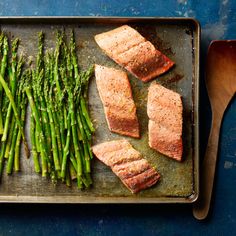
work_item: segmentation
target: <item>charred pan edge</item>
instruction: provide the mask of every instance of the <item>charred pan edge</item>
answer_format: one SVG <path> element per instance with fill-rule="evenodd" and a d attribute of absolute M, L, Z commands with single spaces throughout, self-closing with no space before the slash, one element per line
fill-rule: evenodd
<path fill-rule="evenodd" d="M 138 23 L 164 23 L 176 25 L 187 24 L 193 28 L 193 64 L 194 62 L 193 80 L 194 84 L 192 88 L 193 90 L 193 123 L 192 129 L 193 131 L 193 153 L 194 163 L 193 161 L 194 181 L 193 192 L 190 196 L 174 197 L 142 198 L 135 197 L 133 198 L 116 197 L 106 198 L 102 197 L 74 196 L 54 196 L 50 197 L 40 196 L 26 196 L 16 195 L 8 196 L 4 195 L 0 196 L 0 202 L 5 203 L 68 203 L 120 203 L 186 203 L 192 203 L 197 200 L 199 193 L 199 73 L 200 51 L 200 24 L 195 18 L 175 17 L 110 17 L 70 16 L 13 16 L 15 17 L 7 16 L 0 16 L 0 31 L 2 27 L 2 24 L 25 24 L 29 25 L 38 24 L 55 24 L 59 25 L 85 23 L 119 24 Z"/>

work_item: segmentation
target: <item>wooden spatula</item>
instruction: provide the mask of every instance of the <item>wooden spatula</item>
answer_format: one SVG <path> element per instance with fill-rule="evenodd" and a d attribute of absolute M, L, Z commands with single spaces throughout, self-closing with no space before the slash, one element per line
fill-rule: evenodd
<path fill-rule="evenodd" d="M 212 113 L 212 123 L 204 160 L 200 169 L 200 190 L 199 199 L 194 203 L 193 210 L 193 214 L 197 219 L 201 220 L 206 218 L 209 211 L 214 179 L 217 156 L 218 145 L 219 135 L 221 123 L 225 110 L 236 91 L 236 40 L 224 40 L 220 41 L 213 41 L 210 46 L 208 52 L 206 72 L 206 84 L 211 105 Z"/>

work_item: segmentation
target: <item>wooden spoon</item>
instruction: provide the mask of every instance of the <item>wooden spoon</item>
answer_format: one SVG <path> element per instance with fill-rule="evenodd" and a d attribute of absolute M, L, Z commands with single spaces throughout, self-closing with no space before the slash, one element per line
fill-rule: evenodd
<path fill-rule="evenodd" d="M 236 91 L 236 40 L 224 40 L 220 41 L 214 41 L 210 44 L 208 52 L 206 72 L 206 84 L 211 105 L 212 113 L 212 124 L 205 155 L 200 171 L 200 193 L 199 198 L 193 206 L 193 213 L 194 217 L 200 220 L 205 219 L 208 215 L 212 193 L 215 171 L 217 156 L 218 145 L 219 135 L 221 123 L 225 110 Z"/>

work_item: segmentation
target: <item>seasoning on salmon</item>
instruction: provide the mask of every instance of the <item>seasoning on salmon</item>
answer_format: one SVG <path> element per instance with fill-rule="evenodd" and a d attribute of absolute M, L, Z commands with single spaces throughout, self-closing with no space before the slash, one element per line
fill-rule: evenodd
<path fill-rule="evenodd" d="M 147 113 L 150 120 L 148 125 L 149 135 L 149 146 L 154 149 L 163 154 L 178 161 L 182 161 L 182 156 L 183 148 L 182 139 L 183 107 L 181 97 L 179 94 L 164 87 L 155 82 L 150 85 L 148 93 Z"/>
<path fill-rule="evenodd" d="M 111 58 L 116 62 L 127 69 L 131 73 L 135 76 L 140 79 L 144 82 L 146 82 L 168 71 L 175 63 L 155 48 L 151 42 L 146 40 L 143 36 L 134 29 L 126 24 L 122 26 L 110 31 L 96 35 L 95 40 L 102 50 Z"/>
<path fill-rule="evenodd" d="M 114 173 L 120 178 L 123 183 L 132 193 L 136 193 L 142 190 L 150 187 L 156 183 L 159 180 L 160 176 L 157 172 L 139 152 L 133 148 L 131 144 L 127 140 L 123 139 L 119 140 L 110 141 L 96 145 L 92 147 L 93 152 L 98 159 L 111 168 Z"/>
<path fill-rule="evenodd" d="M 113 132 L 132 137 L 139 138 L 139 125 L 136 113 L 136 107 L 132 96 L 132 92 L 128 78 L 127 74 L 123 71 L 98 65 L 95 65 L 95 74 L 98 91 L 104 107 L 105 114 L 109 129 Z"/>

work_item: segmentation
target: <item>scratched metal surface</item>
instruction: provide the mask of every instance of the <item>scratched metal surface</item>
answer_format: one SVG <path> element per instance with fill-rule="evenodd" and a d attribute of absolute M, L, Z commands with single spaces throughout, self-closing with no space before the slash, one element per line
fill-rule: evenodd
<path fill-rule="evenodd" d="M 171 71 L 161 76 L 157 80 L 166 87 L 178 92 L 182 95 L 184 108 L 184 125 L 183 129 L 184 151 L 184 161 L 179 163 L 168 158 L 149 148 L 147 128 L 148 120 L 146 112 L 147 89 L 150 83 L 145 84 L 129 74 L 133 94 L 141 129 L 141 140 L 127 138 L 136 149 L 140 151 L 149 162 L 156 167 L 161 176 L 160 182 L 153 187 L 136 195 L 131 194 L 110 169 L 94 158 L 93 163 L 93 177 L 94 183 L 92 188 L 84 191 L 77 190 L 75 183 L 70 189 L 63 184 L 52 185 L 48 179 L 44 179 L 34 172 L 32 159 L 24 159 L 24 151 L 22 149 L 21 172 L 10 176 L 4 175 L 0 188 L 0 201 L 33 202 L 146 202 L 192 202 L 198 194 L 198 135 L 197 131 L 198 123 L 198 52 L 199 28 L 193 20 L 156 20 L 152 19 L 148 20 L 140 19 L 131 21 L 129 19 L 129 24 L 134 27 L 157 47 L 174 61 L 176 65 Z M 96 21 L 75 19 L 66 20 L 46 19 L 36 19 L 32 21 L 28 19 L 15 21 L 6 19 L 1 21 L 1 30 L 13 37 L 19 37 L 21 41 L 19 52 L 35 58 L 37 47 L 37 32 L 42 30 L 45 34 L 46 50 L 55 46 L 55 29 L 75 30 L 78 57 L 81 69 L 85 69 L 91 64 L 96 63 L 122 69 L 106 56 L 96 44 L 93 38 L 95 34 L 109 30 L 125 23 L 128 19 L 104 20 L 100 22 Z M 110 132 L 107 126 L 101 102 L 99 98 L 94 77 L 90 83 L 89 100 L 92 118 L 96 127 L 96 131 L 93 140 L 94 144 L 114 139 L 124 138 L 124 137 Z M 26 133 L 29 141 L 29 121 L 26 125 Z"/>

